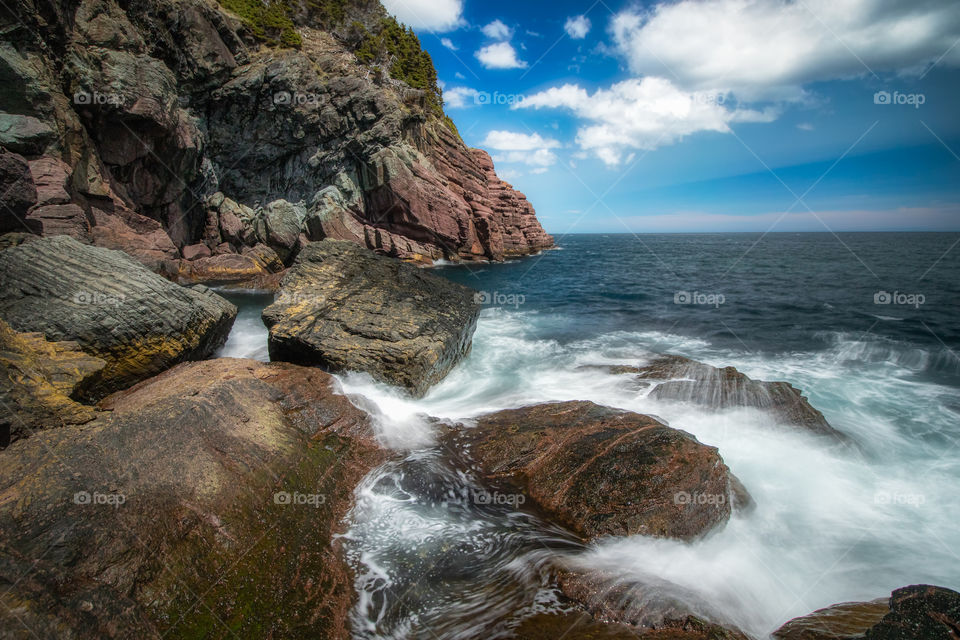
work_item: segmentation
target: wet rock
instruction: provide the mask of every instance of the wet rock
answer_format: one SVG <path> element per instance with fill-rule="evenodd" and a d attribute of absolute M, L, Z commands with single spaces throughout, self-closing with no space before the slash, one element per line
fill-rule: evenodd
<path fill-rule="evenodd" d="M 0 627 L 18 629 L 18 611 L 41 623 L 38 628 L 68 629 L 74 638 L 167 636 L 202 637 L 348 638 L 348 616 L 355 597 L 353 578 L 333 538 L 353 501 L 353 488 L 370 469 L 384 460 L 365 414 L 334 391 L 327 373 L 282 363 L 222 359 L 184 364 L 106 399 L 101 405 L 108 411 L 82 427 L 68 426 L 18 441 L 5 451 L 0 473 L 0 577 L 9 580 L 0 597 Z"/>
<path fill-rule="evenodd" d="M 377 379 L 406 388 L 416 395 L 423 395 L 430 386 L 442 379 L 469 350 L 479 311 L 470 289 L 396 260 L 375 254 L 350 242 L 327 240 L 308 244 L 284 278 L 275 303 L 264 310 L 263 319 L 269 330 L 270 359 L 317 365 L 332 371 L 366 371 Z"/>
<path fill-rule="evenodd" d="M 478 466 L 487 480 L 507 483 L 519 489 L 533 504 L 582 537 L 592 538 L 604 535 L 645 535 L 693 540 L 727 521 L 734 507 L 746 501 L 746 492 L 724 464 L 716 448 L 702 444 L 691 435 L 669 427 L 648 416 L 580 401 L 543 404 L 488 414 L 477 419 L 476 426 L 451 431 L 447 436 L 449 444 Z"/>
<path fill-rule="evenodd" d="M 912 585 L 895 590 L 888 600 L 881 600 L 865 603 L 844 603 L 816 611 L 809 615 L 793 619 L 774 632 L 773 636 L 781 640 L 853 640 L 863 638 L 870 640 L 899 640 L 905 638 L 915 638 L 927 640 L 954 640 L 960 636 L 960 593 L 946 588 L 928 585 Z"/>
<path fill-rule="evenodd" d="M 656 357 L 641 368 L 637 379 L 655 384 L 648 396 L 656 399 L 689 402 L 716 409 L 724 409 L 738 407 L 753 407 L 771 412 L 782 424 L 800 427 L 814 433 L 844 439 L 844 435 L 833 428 L 819 411 L 812 406 L 800 390 L 785 382 L 773 382 L 755 381 L 733 367 L 718 368 L 677 355 L 665 355 Z"/>
<path fill-rule="evenodd" d="M 41 332 L 47 339 L 57 341 L 76 341 L 85 352 L 108 362 L 94 388 L 84 395 L 98 397 L 156 374 L 181 361 L 207 357 L 225 341 L 237 311 L 233 305 L 206 289 L 193 290 L 178 286 L 151 272 L 124 253 L 81 244 L 70 238 L 61 236 L 34 240 L 0 251 L 0 315 L 18 332 Z"/>
<path fill-rule="evenodd" d="M 513 638 L 520 640 L 556 640 L 560 638 L 567 640 L 626 640 L 635 639 L 658 640 L 747 640 L 747 636 L 740 632 L 707 622 L 691 616 L 679 620 L 675 620 L 656 628 L 640 628 L 620 623 L 598 620 L 586 613 L 574 611 L 561 613 L 540 613 L 523 620 L 516 629 Z"/>

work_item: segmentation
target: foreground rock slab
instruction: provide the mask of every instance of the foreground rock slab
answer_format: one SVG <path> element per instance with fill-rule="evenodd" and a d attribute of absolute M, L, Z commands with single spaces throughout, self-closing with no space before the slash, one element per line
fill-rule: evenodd
<path fill-rule="evenodd" d="M 54 629 L 51 636 L 81 638 L 205 637 L 346 638 L 348 614 L 354 598 L 353 579 L 332 538 L 352 503 L 355 484 L 385 456 L 373 437 L 366 415 L 333 390 L 330 376 L 318 370 L 281 363 L 265 364 L 250 360 L 220 359 L 181 365 L 102 401 L 105 412 L 89 424 L 45 431 L 16 442 L 0 455 L 0 604 L 0 628 Z"/>
<path fill-rule="evenodd" d="M 478 466 L 488 481 L 502 481 L 520 489 L 535 505 L 582 537 L 637 534 L 692 540 L 727 521 L 733 508 L 749 501 L 746 491 L 725 465 L 716 448 L 702 444 L 689 434 L 669 427 L 651 417 L 581 401 L 537 405 L 485 415 L 477 419 L 475 428 L 466 427 L 448 433 L 448 444 Z"/>
<path fill-rule="evenodd" d="M 792 620 L 773 633 L 773 637 L 782 640 L 897 640 L 909 638 L 928 640 L 956 640 L 960 635 L 960 593 L 946 588 L 928 585 L 912 585 L 895 590 L 888 599 L 859 603 L 844 603 L 825 608 Z"/>
<path fill-rule="evenodd" d="M 237 308 L 221 297 L 204 288 L 190 289 L 179 286 L 155 274 L 122 252 L 84 245 L 66 236 L 30 239 L 0 251 L 0 314 L 17 332 L 40 332 L 50 341 L 76 341 L 85 352 L 107 362 L 95 385 L 89 385 L 86 396 L 97 398 L 156 374 L 179 362 L 207 357 L 225 341 L 237 312 Z"/>
<path fill-rule="evenodd" d="M 472 290 L 397 260 L 375 254 L 350 242 L 327 240 L 307 245 L 283 280 L 275 303 L 263 310 L 263 319 L 269 330 L 270 359 L 320 366 L 330 371 L 366 371 L 376 379 L 405 388 L 421 397 L 430 386 L 443 379 L 461 358 L 468 353 L 480 311 Z"/>

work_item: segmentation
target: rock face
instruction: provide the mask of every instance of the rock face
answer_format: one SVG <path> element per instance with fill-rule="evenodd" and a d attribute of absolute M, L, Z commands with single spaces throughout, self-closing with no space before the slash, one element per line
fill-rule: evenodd
<path fill-rule="evenodd" d="M 0 447 L 5 447 L 11 442 L 27 436 L 37 430 L 69 424 L 82 424 L 95 418 L 94 408 L 75 402 L 89 391 L 106 364 L 103 360 L 88 355 L 81 351 L 75 342 L 49 342 L 39 333 L 18 333 L 12 330 L 6 322 L 0 319 Z"/>
<path fill-rule="evenodd" d="M 286 364 L 224 359 L 184 364 L 103 401 L 108 412 L 84 426 L 50 430 L 10 445 L 0 466 L 0 579 L 0 628 L 18 630 L 24 620 L 32 629 L 51 630 L 45 637 L 91 638 L 202 637 L 348 638 L 347 617 L 354 597 L 352 577 L 332 538 L 353 501 L 353 486 L 385 456 L 373 438 L 366 415 L 331 390 L 331 377 L 319 371 Z"/>
<path fill-rule="evenodd" d="M 605 535 L 632 535 L 637 534 L 693 540 L 729 519 L 732 507 L 748 501 L 745 491 L 723 462 L 716 449 L 702 444 L 689 434 L 666 426 L 651 417 L 583 402 L 561 402 L 502 411 L 478 418 L 475 429 L 467 427 L 450 432 L 448 443 L 477 465 L 490 482 L 505 482 L 520 489 L 530 501 L 577 534 L 589 538 Z"/>
<path fill-rule="evenodd" d="M 960 593 L 941 587 L 926 585 L 912 585 L 895 590 L 888 600 L 880 600 L 868 603 L 846 603 L 832 606 L 789 621 L 772 635 L 781 640 L 896 640 L 911 638 L 930 640 L 954 640 L 960 636 Z"/>
<path fill-rule="evenodd" d="M 31 175 L 29 165 L 23 157 L 0 148 L 0 233 L 13 232 L 35 232 L 39 230 L 37 226 L 26 222 L 27 211 L 37 202 L 37 190 Z"/>
<path fill-rule="evenodd" d="M 301 43 L 297 50 L 263 46 L 252 26 L 217 3 L 204 0 L 160 0 L 148 3 L 88 0 L 67 3 L 21 0 L 12 15 L 1 15 L 0 65 L 6 89 L 0 93 L 0 144 L 23 155 L 46 181 L 38 202 L 20 199 L 30 210 L 26 215 L 44 235 L 69 235 L 80 241 L 124 250 L 153 270 L 184 280 L 199 280 L 211 272 L 204 266 L 189 268 L 192 259 L 208 260 L 207 253 L 237 255 L 262 243 L 289 265 L 307 240 L 346 239 L 391 256 L 425 263 L 431 260 L 496 260 L 533 253 L 553 245 L 525 197 L 497 177 L 487 153 L 466 147 L 448 119 L 429 102 L 424 92 L 358 61 L 345 19 L 377 25 L 387 14 L 376 0 L 334 2 L 346 17 L 334 20 L 313 2 L 285 2 Z M 235 266 L 213 270 L 220 278 L 250 275 Z M 155 222 L 156 227 L 130 222 L 133 215 Z"/>
<path fill-rule="evenodd" d="M 649 393 L 650 397 L 662 400 L 690 402 L 717 409 L 737 407 L 754 407 L 771 412 L 782 423 L 802 428 L 818 434 L 844 438 L 842 434 L 830 426 L 820 411 L 811 406 L 800 390 L 785 382 L 766 382 L 753 380 L 733 367 L 718 368 L 677 355 L 663 355 L 636 369 L 637 379 L 655 385 Z"/>
<path fill-rule="evenodd" d="M 191 290 L 174 284 L 150 271 L 123 253 L 82 244 L 69 237 L 60 236 L 52 238 L 33 239 L 0 251 L 0 315 L 16 331 L 41 333 L 50 341 L 76 341 L 87 354 L 103 359 L 107 363 L 94 382 L 88 385 L 82 397 L 96 398 L 156 374 L 181 361 L 207 357 L 225 341 L 237 311 L 231 303 L 206 289 Z"/>
<path fill-rule="evenodd" d="M 397 260 L 378 255 L 350 242 L 327 240 L 307 245 L 283 280 L 276 301 L 263 311 L 263 319 L 269 330 L 270 359 L 317 365 L 332 371 L 350 370 L 367 372 L 380 380 L 406 388 L 416 395 L 423 395 L 430 386 L 443 378 L 469 350 L 479 311 L 472 290 Z"/>

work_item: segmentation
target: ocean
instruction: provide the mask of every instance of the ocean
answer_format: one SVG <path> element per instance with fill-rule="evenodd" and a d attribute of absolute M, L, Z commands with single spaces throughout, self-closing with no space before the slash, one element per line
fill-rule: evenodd
<path fill-rule="evenodd" d="M 558 238 L 558 249 L 502 264 L 440 265 L 433 272 L 472 287 L 484 305 L 470 355 L 422 399 L 413 399 L 362 374 L 337 375 L 344 392 L 373 415 L 383 443 L 397 450 L 397 458 L 372 472 L 357 490 L 357 502 L 345 526 L 344 543 L 357 574 L 358 603 L 352 620 L 356 636 L 364 638 L 496 637 L 518 613 L 560 607 L 549 583 L 549 566 L 559 558 L 646 587 L 636 592 L 636 606 L 668 594 L 697 613 L 735 625 L 754 637 L 765 637 L 789 619 L 838 602 L 886 597 L 896 587 L 923 582 L 960 590 L 960 355 L 960 233 L 778 233 L 774 234 L 569 235 Z M 468 498 L 477 485 L 471 471 L 455 468 L 433 439 L 436 418 L 465 423 L 486 412 L 552 400 L 583 400 L 654 415 L 716 447 L 756 501 L 756 509 L 734 516 L 726 526 L 693 543 L 641 537 L 602 539 L 587 545 L 519 506 L 478 504 Z M 752 409 L 708 410 L 690 404 L 652 401 L 626 377 L 581 365 L 640 364 L 658 352 L 680 354 L 718 366 L 733 366 L 757 380 L 785 380 L 800 388 L 835 428 L 850 436 L 856 446 L 845 446 L 773 423 L 770 417 Z M 222 356 L 266 358 L 266 334 L 258 315 L 271 296 L 231 294 L 242 309 Z"/>

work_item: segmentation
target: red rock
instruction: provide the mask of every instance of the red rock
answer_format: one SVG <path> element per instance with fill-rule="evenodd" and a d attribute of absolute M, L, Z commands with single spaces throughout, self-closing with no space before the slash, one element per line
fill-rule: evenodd
<path fill-rule="evenodd" d="M 183 248 L 182 253 L 185 260 L 193 260 L 210 257 L 212 254 L 209 248 L 205 244 L 199 243 L 198 244 L 190 245 Z"/>
<path fill-rule="evenodd" d="M 91 243 L 90 224 L 87 215 L 79 205 L 71 204 L 55 204 L 33 207 L 27 215 L 27 219 L 39 223 L 42 230 L 42 235 L 49 236 L 66 235 L 85 243 Z"/>
<path fill-rule="evenodd" d="M 71 197 L 67 190 L 67 185 L 72 173 L 71 167 L 61 160 L 50 156 L 45 156 L 29 162 L 31 175 L 37 188 L 37 200 L 38 206 L 54 204 L 66 204 L 71 202 Z"/>

